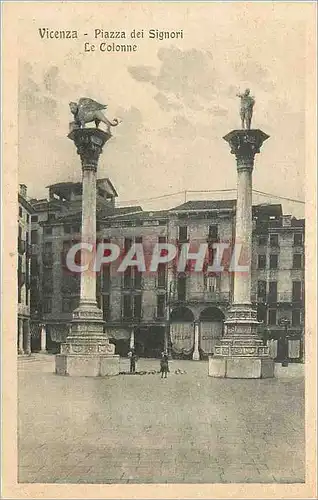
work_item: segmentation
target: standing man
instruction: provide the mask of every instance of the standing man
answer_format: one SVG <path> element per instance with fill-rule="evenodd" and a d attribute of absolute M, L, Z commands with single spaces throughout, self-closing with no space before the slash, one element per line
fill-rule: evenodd
<path fill-rule="evenodd" d="M 130 359 L 130 373 L 135 373 L 136 369 L 137 356 L 135 352 L 134 348 L 133 348 L 129 351 L 128 356 Z"/>
<path fill-rule="evenodd" d="M 160 366 L 161 378 L 167 378 L 167 374 L 169 371 L 168 353 L 166 350 L 162 352 L 161 357 Z"/>

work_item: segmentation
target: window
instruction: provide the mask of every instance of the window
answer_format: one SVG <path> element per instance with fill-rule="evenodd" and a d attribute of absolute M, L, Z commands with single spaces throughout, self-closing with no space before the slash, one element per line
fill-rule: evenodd
<path fill-rule="evenodd" d="M 278 234 L 270 234 L 270 246 L 277 247 L 279 245 Z"/>
<path fill-rule="evenodd" d="M 261 322 L 266 323 L 267 310 L 265 305 L 263 304 L 258 304 L 257 309 L 257 320 Z"/>
<path fill-rule="evenodd" d="M 158 243 L 162 243 L 163 244 L 167 242 L 167 237 L 165 236 L 159 236 L 158 239 Z"/>
<path fill-rule="evenodd" d="M 301 233 L 294 233 L 294 239 L 293 244 L 296 246 L 302 246 L 303 244 L 303 234 Z"/>
<path fill-rule="evenodd" d="M 271 325 L 276 325 L 277 321 L 277 310 L 275 309 L 269 309 L 268 314 L 268 324 Z"/>
<path fill-rule="evenodd" d="M 258 240 L 258 244 L 261 246 L 266 246 L 267 244 L 267 235 L 259 235 Z"/>
<path fill-rule="evenodd" d="M 132 317 L 132 305 L 131 296 L 129 295 L 124 295 L 123 298 L 123 315 L 124 319 L 128 319 Z"/>
<path fill-rule="evenodd" d="M 52 253 L 52 246 L 53 248 L 52 242 L 45 242 L 44 245 L 44 253 L 47 254 Z"/>
<path fill-rule="evenodd" d="M 38 215 L 32 215 L 31 218 L 31 222 L 38 222 Z"/>
<path fill-rule="evenodd" d="M 30 217 L 28 213 L 26 216 L 26 222 L 29 223 L 30 221 Z"/>
<path fill-rule="evenodd" d="M 76 224 L 78 225 L 74 225 L 72 228 L 72 232 L 75 233 L 79 233 L 81 232 L 81 228 L 80 224 Z"/>
<path fill-rule="evenodd" d="M 292 326 L 300 326 L 301 322 L 301 314 L 300 309 L 293 309 L 292 312 Z"/>
<path fill-rule="evenodd" d="M 46 220 L 51 221 L 56 219 L 56 215 L 53 213 L 48 213 L 48 219 Z"/>
<path fill-rule="evenodd" d="M 128 266 L 124 272 L 124 288 L 131 288 L 132 284 L 132 267 L 130 266 Z"/>
<path fill-rule="evenodd" d="M 142 296 L 140 295 L 135 295 L 134 298 L 134 318 L 136 318 L 140 319 L 142 315 Z"/>
<path fill-rule="evenodd" d="M 19 207 L 19 217 L 22 218 L 23 216 L 23 214 L 22 207 Z"/>
<path fill-rule="evenodd" d="M 157 317 L 160 318 L 164 318 L 165 316 L 165 296 L 163 295 L 158 295 L 157 298 Z"/>
<path fill-rule="evenodd" d="M 215 242 L 218 238 L 218 226 L 216 225 L 210 225 L 209 228 L 208 236 L 209 240 L 215 240 Z"/>
<path fill-rule="evenodd" d="M 177 282 L 177 286 L 178 300 L 183 301 L 186 299 L 186 277 L 184 276 L 179 276 Z"/>
<path fill-rule="evenodd" d="M 44 234 L 47 235 L 52 235 L 52 227 L 44 227 Z"/>
<path fill-rule="evenodd" d="M 72 299 L 68 297 L 63 297 L 62 300 L 62 312 L 72 312 Z"/>
<path fill-rule="evenodd" d="M 35 278 L 38 273 L 39 268 L 38 263 L 38 257 L 33 255 L 31 258 L 31 276 Z"/>
<path fill-rule="evenodd" d="M 301 281 L 293 281 L 292 286 L 292 301 L 296 302 L 301 300 L 302 285 Z"/>
<path fill-rule="evenodd" d="M 53 272 L 51 268 L 43 268 L 43 284 L 48 287 L 53 286 Z"/>
<path fill-rule="evenodd" d="M 301 269 L 302 267 L 302 255 L 300 254 L 293 254 L 293 269 Z"/>
<path fill-rule="evenodd" d="M 38 231 L 36 230 L 32 230 L 31 233 L 31 244 L 37 244 L 38 242 Z"/>
<path fill-rule="evenodd" d="M 258 298 L 263 299 L 265 302 L 266 294 L 266 281 L 258 281 L 258 283 L 257 294 Z"/>
<path fill-rule="evenodd" d="M 277 269 L 278 267 L 278 255 L 274 254 L 271 254 L 269 260 L 269 268 L 272 269 Z"/>
<path fill-rule="evenodd" d="M 215 276 L 205 276 L 204 279 L 205 290 L 211 293 L 216 292 L 217 288 L 217 277 Z"/>
<path fill-rule="evenodd" d="M 275 281 L 270 281 L 269 283 L 268 300 L 270 302 L 277 302 L 277 282 Z"/>
<path fill-rule="evenodd" d="M 64 233 L 66 234 L 70 234 L 71 232 L 71 226 L 69 225 L 64 225 Z"/>
<path fill-rule="evenodd" d="M 103 321 L 109 321 L 110 317 L 110 296 L 108 295 L 103 295 L 102 298 Z"/>
<path fill-rule="evenodd" d="M 179 226 L 179 234 L 178 236 L 179 242 L 187 242 L 188 240 L 188 230 L 187 226 Z"/>
<path fill-rule="evenodd" d="M 52 311 L 52 298 L 49 298 L 47 297 L 43 299 L 43 312 L 46 313 L 51 313 Z"/>
<path fill-rule="evenodd" d="M 129 238 L 125 238 L 124 243 L 124 250 L 125 252 L 123 253 L 127 254 L 132 245 L 132 240 Z"/>
<path fill-rule="evenodd" d="M 214 262 L 217 250 L 216 248 L 211 248 L 211 246 L 209 246 L 208 249 L 208 266 L 213 266 L 213 262 Z"/>
<path fill-rule="evenodd" d="M 164 263 L 160 263 L 158 266 L 158 287 L 160 288 L 164 288 L 166 285 L 166 267 Z"/>
<path fill-rule="evenodd" d="M 136 243 L 141 244 L 142 242 L 142 237 L 140 236 L 136 237 L 135 238 L 135 243 L 138 244 Z"/>
<path fill-rule="evenodd" d="M 103 284 L 103 292 L 108 292 L 110 288 L 110 265 L 104 263 L 102 268 Z"/>
<path fill-rule="evenodd" d="M 265 269 L 266 267 L 266 255 L 258 255 L 258 269 Z"/>
<path fill-rule="evenodd" d="M 142 285 L 142 272 L 135 268 L 134 271 L 134 288 L 137 289 L 141 289 Z"/>

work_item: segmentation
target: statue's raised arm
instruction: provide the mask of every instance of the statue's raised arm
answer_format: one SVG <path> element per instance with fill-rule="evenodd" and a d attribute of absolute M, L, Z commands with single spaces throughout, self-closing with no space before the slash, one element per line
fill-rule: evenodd
<path fill-rule="evenodd" d="M 238 93 L 236 97 L 240 97 L 241 101 L 240 114 L 241 119 L 242 129 L 247 129 L 248 131 L 251 127 L 251 121 L 253 112 L 253 108 L 255 103 L 255 99 L 250 94 L 250 89 L 246 89 L 244 93 L 242 94 Z"/>
<path fill-rule="evenodd" d="M 74 117 L 74 121 L 69 125 L 73 128 L 85 128 L 85 123 L 95 122 L 96 127 L 97 129 L 101 122 L 105 124 L 107 128 L 107 131 L 110 135 L 110 127 L 118 126 L 119 122 L 116 118 L 112 121 L 108 120 L 102 111 L 107 108 L 107 105 L 101 104 L 94 100 L 89 98 L 80 98 L 78 103 L 74 102 L 69 102 L 70 109 Z"/>

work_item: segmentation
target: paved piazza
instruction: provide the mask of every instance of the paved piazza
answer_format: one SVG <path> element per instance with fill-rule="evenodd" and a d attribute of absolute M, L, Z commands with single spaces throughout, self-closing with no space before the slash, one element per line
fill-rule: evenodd
<path fill-rule="evenodd" d="M 109 378 L 73 378 L 54 375 L 54 356 L 34 355 L 31 358 L 19 358 L 19 482 L 62 483 L 240 483 L 304 482 L 305 455 L 304 424 L 304 382 L 298 379 L 244 380 L 214 379 L 207 376 L 207 362 L 173 361 L 170 365 L 171 372 L 166 380 L 161 380 L 159 375 L 121 375 Z M 159 360 L 139 360 L 137 370 L 159 370 Z M 127 361 L 123 361 L 122 371 L 127 367 Z M 182 374 L 174 373 L 179 369 L 187 372 Z"/>

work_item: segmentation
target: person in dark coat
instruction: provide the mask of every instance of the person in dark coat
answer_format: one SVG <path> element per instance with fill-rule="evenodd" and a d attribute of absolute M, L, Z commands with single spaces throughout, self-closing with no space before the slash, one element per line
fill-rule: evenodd
<path fill-rule="evenodd" d="M 169 372 L 169 368 L 168 355 L 167 351 L 163 351 L 161 355 L 160 366 L 161 379 L 162 377 L 167 378 L 167 373 Z"/>
<path fill-rule="evenodd" d="M 131 349 L 128 354 L 128 356 L 130 359 L 130 373 L 135 373 L 136 367 L 137 356 L 135 350 L 133 349 Z"/>

